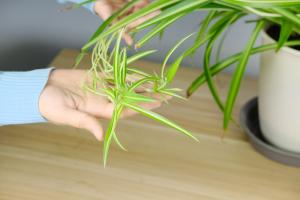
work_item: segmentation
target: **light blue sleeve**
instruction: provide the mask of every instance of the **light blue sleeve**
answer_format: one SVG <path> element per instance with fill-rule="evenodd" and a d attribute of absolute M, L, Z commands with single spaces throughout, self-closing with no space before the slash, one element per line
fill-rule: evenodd
<path fill-rule="evenodd" d="M 50 73 L 53 68 L 47 68 L 45 69 L 41 69 L 25 72 L 0 72 L 0 125 L 21 124 L 43 122 L 47 122 L 41 115 L 39 111 L 39 106 L 38 104 L 40 95 L 47 82 Z M 82 6 L 94 13 L 94 2 L 86 4 Z M 85 0 L 56 0 L 60 3 L 72 2 L 73 3 L 80 3 Z"/>
<path fill-rule="evenodd" d="M 83 7 L 91 11 L 91 12 L 95 14 L 94 9 L 94 2 L 89 3 L 85 4 L 84 3 Z M 81 3 L 85 1 L 86 0 L 56 0 L 60 3 L 65 3 L 69 2 L 74 3 Z"/>
<path fill-rule="evenodd" d="M 48 80 L 50 72 L 53 68 L 47 68 L 45 69 L 39 69 L 31 71 L 23 72 L 0 72 L 0 125 L 19 124 L 31 123 L 44 122 L 46 121 L 41 115 L 39 111 L 39 99 L 40 95 Z"/>

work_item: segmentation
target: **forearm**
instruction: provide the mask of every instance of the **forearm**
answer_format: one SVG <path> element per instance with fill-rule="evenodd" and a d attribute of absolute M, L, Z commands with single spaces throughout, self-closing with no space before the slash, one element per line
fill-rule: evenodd
<path fill-rule="evenodd" d="M 46 121 L 41 115 L 39 111 L 39 98 L 42 91 L 47 83 L 51 68 L 22 72 L 0 72 L 0 125 L 16 124 L 20 124 L 42 122 Z"/>

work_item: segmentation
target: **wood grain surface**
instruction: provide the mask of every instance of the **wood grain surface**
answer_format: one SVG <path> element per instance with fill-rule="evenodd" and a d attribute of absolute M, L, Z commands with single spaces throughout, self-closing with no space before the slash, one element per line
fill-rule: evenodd
<path fill-rule="evenodd" d="M 37 124 L 0 127 L 0 199 L 11 200 L 19 199 L 26 200 L 108 200 L 112 199 L 133 200 L 238 200 L 300 200 L 300 169 L 282 165 L 269 160 L 258 153 L 251 147 L 243 131 L 233 124 L 225 134 L 222 128 L 222 116 L 209 94 L 207 87 L 203 86 L 189 101 L 173 100 L 156 111 L 175 121 L 186 128 L 194 132 L 201 142 L 197 143 L 173 130 L 141 116 L 137 116 L 123 120 L 119 123 L 118 132 L 120 139 L 127 148 L 129 152 L 124 152 L 114 145 L 111 150 L 108 166 L 104 169 L 102 165 L 102 144 L 98 143 L 89 133 L 74 128 L 49 124 Z M 256 79 L 246 77 L 243 83 L 235 111 L 236 118 L 241 106 L 252 97 L 256 95 Z M 63 50 L 51 64 L 58 68 L 70 68 L 78 52 L 74 50 Z M 185 89 L 188 85 L 201 71 L 194 69 L 182 68 L 174 85 Z M 221 90 L 222 95 L 225 96 L 229 75 L 220 75 L 216 80 Z M 158 69 L 159 65 L 151 62 L 141 61 L 135 64 L 151 71 Z M 82 63 L 82 67 L 89 67 L 88 58 Z M 100 120 L 106 125 L 107 121 Z"/>

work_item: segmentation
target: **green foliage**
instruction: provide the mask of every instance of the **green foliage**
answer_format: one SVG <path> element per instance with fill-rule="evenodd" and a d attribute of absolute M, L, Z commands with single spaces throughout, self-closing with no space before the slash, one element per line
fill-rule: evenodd
<path fill-rule="evenodd" d="M 203 67 L 205 71 L 192 83 L 187 92 L 188 96 L 195 92 L 200 85 L 207 81 L 210 90 L 217 104 L 224 113 L 224 128 L 226 128 L 231 117 L 233 107 L 241 82 L 244 72 L 251 54 L 262 52 L 267 50 L 274 49 L 274 45 L 264 46 L 257 48 L 254 47 L 259 31 L 263 29 L 264 22 L 275 23 L 281 26 L 280 38 L 275 48 L 278 50 L 287 44 L 291 45 L 288 40 L 290 35 L 294 33 L 300 33 L 300 19 L 298 14 L 300 10 L 300 0 L 195 0 L 172 0 L 168 1 L 160 0 L 155 0 L 146 7 L 124 18 L 107 29 L 98 34 L 97 37 L 106 36 L 115 32 L 133 21 L 150 13 L 158 9 L 163 10 L 159 15 L 146 21 L 135 29 L 134 32 L 140 31 L 152 26 L 144 37 L 138 41 L 136 46 L 140 47 L 178 20 L 190 13 L 205 10 L 209 10 L 207 16 L 202 22 L 199 27 L 199 31 L 196 37 L 194 44 L 175 60 L 167 74 L 163 74 L 168 81 L 172 81 L 180 64 L 186 57 L 194 54 L 198 48 L 206 44 Z M 259 19 L 252 22 L 257 23 L 257 27 L 253 33 L 244 51 L 215 64 L 210 64 L 210 59 L 215 42 L 230 26 L 243 17 L 254 13 Z M 216 86 L 211 77 L 229 66 L 238 62 L 230 87 L 225 105 L 222 102 L 218 94 Z M 88 46 L 94 43 L 89 41 Z M 162 70 L 164 70 L 164 63 Z"/>
<path fill-rule="evenodd" d="M 279 51 L 284 45 L 288 40 L 293 30 L 292 29 L 293 27 L 291 22 L 285 19 L 282 19 L 281 29 L 279 41 L 278 39 L 278 45 L 276 51 Z"/>
<path fill-rule="evenodd" d="M 233 106 L 235 102 L 239 88 L 240 88 L 241 81 L 243 77 L 247 63 L 251 54 L 251 49 L 252 49 L 260 31 L 263 29 L 264 25 L 264 21 L 259 21 L 256 26 L 250 39 L 245 49 L 240 58 L 240 60 L 233 75 L 232 81 L 231 82 L 229 91 L 228 95 L 224 112 L 224 128 L 226 129 L 228 126 L 229 120 L 231 119 L 232 109 L 233 111 Z"/>
<path fill-rule="evenodd" d="M 146 102 L 151 100 L 142 96 L 136 96 L 129 93 L 130 98 L 124 94 L 129 91 L 132 92 L 136 88 L 150 83 L 154 86 L 149 90 L 153 93 L 165 94 L 178 97 L 176 90 L 167 88 L 174 78 L 179 67 L 184 59 L 189 56 L 194 55 L 200 47 L 205 46 L 203 65 L 204 71 L 191 84 L 187 91 L 187 95 L 191 96 L 203 83 L 207 83 L 214 99 L 218 106 L 224 113 L 224 128 L 227 128 L 229 122 L 232 118 L 232 113 L 244 73 L 251 55 L 270 50 L 278 50 L 285 46 L 295 46 L 300 44 L 299 40 L 289 41 L 290 36 L 295 33 L 300 34 L 300 0 L 154 0 L 147 6 L 113 23 L 120 16 L 140 0 L 135 0 L 129 2 L 126 6 L 119 11 L 115 12 L 111 17 L 102 24 L 87 43 L 82 49 L 82 53 L 77 60 L 77 64 L 89 48 L 94 46 L 94 54 L 101 66 L 93 66 L 91 71 L 99 72 L 100 71 L 107 75 L 107 79 L 113 81 L 114 86 L 106 87 L 105 95 L 115 104 L 117 109 L 121 110 L 125 107 L 129 107 L 134 110 L 174 128 L 189 136 L 186 132 L 176 126 L 171 122 L 160 116 L 148 111 L 143 110 L 134 103 Z M 154 52 L 150 51 L 139 53 L 127 59 L 125 50 L 120 48 L 120 35 L 114 48 L 111 55 L 109 57 L 107 51 L 111 38 L 115 38 L 117 33 L 136 20 L 141 18 L 157 10 L 161 10 L 161 13 L 153 18 L 146 21 L 130 31 L 135 34 L 140 31 L 148 31 L 136 44 L 136 48 L 141 47 L 153 38 L 160 35 L 172 24 L 193 12 L 197 12 L 208 11 L 206 16 L 200 24 L 198 32 L 195 38 L 195 42 L 188 48 L 166 69 L 166 64 L 171 54 L 183 41 L 190 36 L 179 41 L 166 57 L 163 63 L 160 75 L 151 75 L 126 65 L 142 57 Z M 222 60 L 217 59 L 217 63 L 211 63 L 211 56 L 219 38 L 223 37 L 225 32 L 235 23 L 247 15 L 256 15 L 256 19 L 250 21 L 257 24 L 243 51 Z M 236 64 L 236 68 L 231 81 L 227 97 L 225 102 L 220 98 L 216 84 L 214 84 L 213 77 L 224 69 L 233 65 Z M 264 28 L 266 24 L 275 24 L 281 27 L 278 43 L 265 45 L 257 47 L 254 46 L 260 31 Z M 114 138 L 116 122 L 112 122 L 109 127 L 105 146 L 108 150 L 110 140 Z M 141 76 L 142 78 L 128 85 L 126 81 L 126 76 L 131 73 Z M 115 111 L 113 121 L 119 120 L 119 111 Z M 98 48 L 104 48 L 107 49 L 103 52 Z M 106 152 L 105 154 L 104 160 L 108 157 Z"/>
<path fill-rule="evenodd" d="M 127 48 L 121 46 L 121 39 L 124 29 L 122 29 L 118 34 L 114 34 L 109 37 L 101 37 L 96 44 L 93 50 L 92 57 L 92 66 L 89 73 L 92 78 L 92 83 L 86 83 L 84 88 L 89 92 L 99 95 L 107 97 L 115 107 L 110 122 L 106 131 L 103 146 L 103 163 L 105 167 L 108 159 L 109 149 L 113 139 L 121 149 L 126 150 L 117 137 L 116 132 L 117 123 L 120 119 L 122 111 L 125 109 L 131 109 L 174 129 L 196 140 L 198 139 L 189 132 L 175 123 L 160 115 L 141 106 L 142 103 L 150 103 L 162 100 L 153 97 L 159 95 L 163 98 L 167 95 L 177 97 L 181 97 L 175 93 L 179 90 L 175 88 L 169 88 L 168 82 L 163 75 L 164 71 L 159 75 L 154 74 L 154 75 L 139 71 L 139 70 L 128 65 L 136 60 L 155 52 L 153 50 L 141 52 L 127 59 Z M 182 40 L 170 51 L 169 56 L 184 41 Z M 114 47 L 110 54 L 108 51 L 109 45 Z M 145 93 L 141 93 L 139 89 L 144 88 Z M 115 45 L 111 45 L 113 41 L 115 41 Z"/>

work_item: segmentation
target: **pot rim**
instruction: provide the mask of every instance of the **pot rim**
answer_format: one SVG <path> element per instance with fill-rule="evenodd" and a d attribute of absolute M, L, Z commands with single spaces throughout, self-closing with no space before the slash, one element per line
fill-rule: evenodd
<path fill-rule="evenodd" d="M 300 57 L 300 50 L 297 50 L 290 47 L 285 46 L 281 48 L 280 51 L 284 51 L 286 52 L 294 55 Z M 272 38 L 272 37 L 267 34 L 266 30 L 268 27 L 268 26 L 264 29 L 263 29 L 262 33 L 262 37 L 267 39 L 273 42 L 273 43 L 277 43 L 277 41 Z"/>

